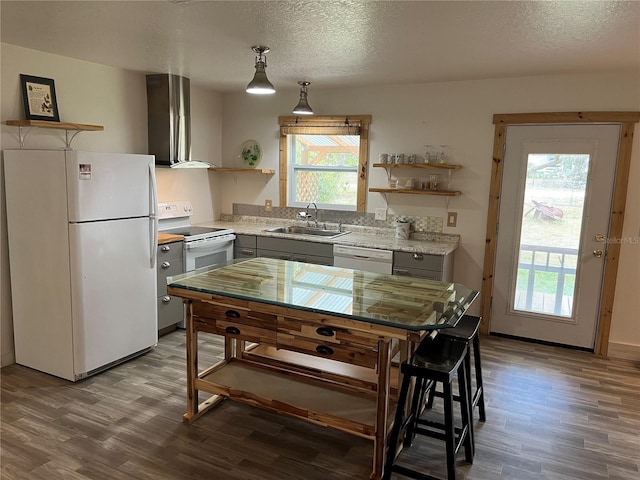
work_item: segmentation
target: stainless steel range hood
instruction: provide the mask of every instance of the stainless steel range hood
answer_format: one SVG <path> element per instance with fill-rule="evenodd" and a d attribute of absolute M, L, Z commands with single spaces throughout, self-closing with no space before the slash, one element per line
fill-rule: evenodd
<path fill-rule="evenodd" d="M 198 168 L 207 168 L 212 166 L 205 162 L 191 161 L 191 128 L 190 105 L 190 82 L 189 78 L 168 74 L 152 74 L 146 76 L 147 90 L 148 120 L 148 153 L 155 155 L 155 161 L 157 166 L 176 168 L 185 167 Z"/>

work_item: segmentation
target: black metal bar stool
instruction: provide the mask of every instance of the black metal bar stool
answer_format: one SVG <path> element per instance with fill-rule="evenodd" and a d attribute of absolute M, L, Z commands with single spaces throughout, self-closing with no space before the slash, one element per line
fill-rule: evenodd
<path fill-rule="evenodd" d="M 434 477 L 396 463 L 400 442 L 403 441 L 406 448 L 410 445 L 413 435 L 418 434 L 446 441 L 447 480 L 455 480 L 456 476 L 455 464 L 458 451 L 464 444 L 465 460 L 470 464 L 473 460 L 473 451 L 470 424 L 470 408 L 464 359 L 468 348 L 466 343 L 436 334 L 428 336 L 419 346 L 416 352 L 408 362 L 403 362 L 401 366 L 403 377 L 394 422 L 389 439 L 383 479 L 388 480 L 393 472 L 419 480 L 439 480 Z M 438 383 L 443 384 L 444 414 L 444 423 L 419 418 L 426 390 L 435 388 Z M 457 428 L 454 422 L 454 398 L 452 385 L 455 375 L 458 381 L 461 426 Z M 414 392 L 408 414 L 405 419 L 405 409 L 410 388 L 415 378 Z"/>
<path fill-rule="evenodd" d="M 485 422 L 486 418 L 481 361 L 479 333 L 479 328 L 481 321 L 481 317 L 465 315 L 454 328 L 444 328 L 438 331 L 444 338 L 450 338 L 466 342 L 468 347 L 467 355 L 464 361 L 466 366 L 468 383 L 471 397 L 471 418 L 473 422 L 473 412 L 476 406 L 479 410 L 479 421 Z M 471 376 L 471 345 L 473 348 L 474 366 L 476 383 L 476 388 L 472 395 Z M 431 393 L 429 403 L 432 403 L 435 389 Z"/>

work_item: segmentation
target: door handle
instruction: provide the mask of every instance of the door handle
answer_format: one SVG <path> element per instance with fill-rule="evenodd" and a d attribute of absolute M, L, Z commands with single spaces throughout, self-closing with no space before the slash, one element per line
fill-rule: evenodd
<path fill-rule="evenodd" d="M 603 250 L 601 250 L 595 249 L 597 250 L 593 250 L 593 255 L 598 258 L 601 258 L 603 255 Z"/>
<path fill-rule="evenodd" d="M 166 270 L 167 269 L 171 267 L 170 262 L 166 262 L 166 261 L 161 264 L 161 268 Z"/>
<path fill-rule="evenodd" d="M 606 239 L 605 235 L 601 234 L 596 234 L 595 237 L 595 241 L 602 243 L 605 243 Z"/>

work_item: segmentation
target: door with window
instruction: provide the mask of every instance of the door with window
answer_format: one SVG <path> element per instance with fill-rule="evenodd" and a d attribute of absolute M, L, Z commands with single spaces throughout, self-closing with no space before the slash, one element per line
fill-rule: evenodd
<path fill-rule="evenodd" d="M 491 327 L 491 332 L 589 349 L 594 347 L 605 262 L 610 210 L 611 206 L 620 133 L 620 125 L 514 125 L 507 128 L 498 229 Z"/>

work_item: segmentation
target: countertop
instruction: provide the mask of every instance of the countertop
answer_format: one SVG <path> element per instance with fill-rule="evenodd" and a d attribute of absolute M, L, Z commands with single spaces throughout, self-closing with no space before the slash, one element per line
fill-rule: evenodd
<path fill-rule="evenodd" d="M 158 245 L 180 241 L 184 240 L 184 236 L 182 235 L 169 234 L 160 232 L 158 234 Z"/>
<path fill-rule="evenodd" d="M 281 226 L 304 225 L 304 222 L 287 219 L 269 219 L 262 217 L 243 217 L 242 220 L 223 220 L 201 223 L 197 226 L 212 226 L 233 229 L 236 234 L 256 235 L 308 241 L 318 243 L 325 243 L 414 253 L 415 252 L 436 255 L 446 255 L 453 252 L 459 246 L 459 235 L 418 232 L 414 233 L 410 240 L 395 239 L 395 229 L 389 228 L 366 227 L 354 225 L 343 225 L 343 230 L 351 233 L 333 238 L 314 236 L 278 233 L 265 231 L 266 229 Z M 337 229 L 337 224 L 328 224 L 329 229 Z"/>

